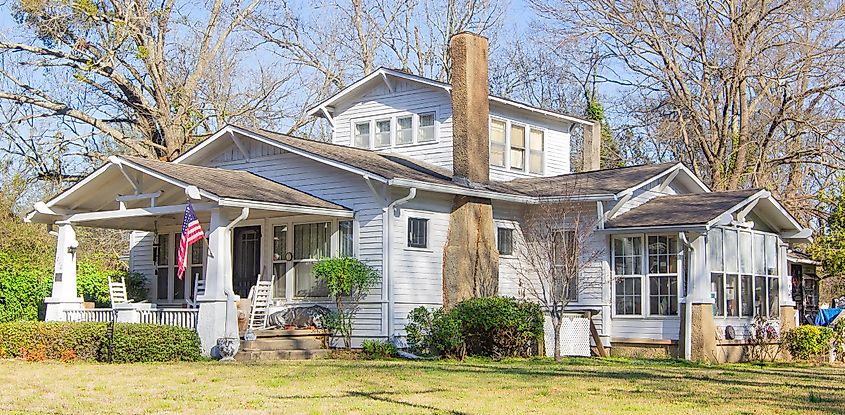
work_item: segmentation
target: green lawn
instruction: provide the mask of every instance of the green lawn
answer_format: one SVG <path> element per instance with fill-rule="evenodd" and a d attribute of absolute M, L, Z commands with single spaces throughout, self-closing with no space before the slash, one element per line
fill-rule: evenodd
<path fill-rule="evenodd" d="M 0 361 L 0 412 L 23 413 L 122 413 L 341 414 L 430 413 L 447 414 L 507 414 L 536 413 L 580 415 L 634 413 L 665 415 L 699 413 L 704 414 L 845 413 L 845 367 L 729 366 L 694 367 L 674 362 L 652 362 L 588 359 L 572 359 L 559 364 L 546 360 L 439 362 L 369 361 L 326 360 L 264 364 L 214 363 L 113 365 L 97 364 L 28 363 L 19 361 Z"/>

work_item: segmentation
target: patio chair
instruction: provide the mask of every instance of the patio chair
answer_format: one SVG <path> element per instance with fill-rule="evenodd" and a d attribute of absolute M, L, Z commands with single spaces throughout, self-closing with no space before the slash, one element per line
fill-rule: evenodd
<path fill-rule="evenodd" d="M 126 287 L 125 280 L 122 276 L 119 281 L 115 278 L 109 276 L 109 291 L 112 307 L 113 308 L 115 304 L 124 304 L 129 302 Z"/>
<path fill-rule="evenodd" d="M 262 281 L 260 274 L 255 285 L 250 291 L 249 297 L 251 301 L 251 306 L 249 318 L 248 328 L 252 330 L 262 329 L 266 327 L 272 291 L 272 281 Z"/>

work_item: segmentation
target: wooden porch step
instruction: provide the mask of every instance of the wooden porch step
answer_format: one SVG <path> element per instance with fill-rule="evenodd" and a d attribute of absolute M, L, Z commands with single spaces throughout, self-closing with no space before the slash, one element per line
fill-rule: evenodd
<path fill-rule="evenodd" d="M 326 358 L 329 353 L 329 349 L 294 349 L 290 350 L 269 350 L 253 351 L 243 350 L 237 353 L 235 357 L 236 361 L 252 362 L 259 361 L 290 360 L 302 360 Z"/>
<path fill-rule="evenodd" d="M 319 349 L 323 348 L 325 343 L 323 339 L 318 337 L 311 337 L 302 336 L 298 337 L 260 337 L 253 341 L 242 341 L 240 350 L 259 351 L 285 350 L 308 349 Z"/>

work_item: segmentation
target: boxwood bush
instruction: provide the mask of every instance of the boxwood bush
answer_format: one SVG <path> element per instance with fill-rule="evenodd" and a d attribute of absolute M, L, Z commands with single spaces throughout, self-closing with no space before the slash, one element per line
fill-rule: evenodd
<path fill-rule="evenodd" d="M 785 347 L 789 351 L 793 358 L 803 360 L 817 359 L 823 354 L 829 352 L 831 347 L 831 341 L 834 336 L 834 331 L 827 327 L 820 327 L 809 325 L 805 325 L 790 330 L 785 333 L 783 337 L 783 342 Z"/>
<path fill-rule="evenodd" d="M 468 299 L 455 305 L 450 311 L 439 309 L 430 311 L 422 307 L 412 310 L 408 317 L 406 328 L 408 344 L 412 352 L 427 355 L 436 355 L 461 358 L 465 355 L 482 356 L 497 358 L 515 356 L 531 356 L 543 337 L 543 314 L 538 304 L 506 297 L 485 297 Z"/>
<path fill-rule="evenodd" d="M 122 363 L 149 362 L 194 361 L 202 359 L 199 338 L 195 331 L 166 325 L 114 323 L 113 337 L 108 336 L 108 323 L 21 322 L 0 323 L 0 358 L 20 358 L 28 360 L 80 360 Z"/>

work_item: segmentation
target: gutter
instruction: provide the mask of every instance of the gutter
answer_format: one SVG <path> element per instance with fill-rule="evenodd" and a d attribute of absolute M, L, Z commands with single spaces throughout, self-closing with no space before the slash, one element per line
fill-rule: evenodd
<path fill-rule="evenodd" d="M 392 248 L 393 244 L 391 238 L 392 233 L 390 228 L 393 220 L 394 209 L 398 209 L 402 205 L 414 199 L 417 193 L 417 189 L 412 187 L 407 195 L 388 204 L 383 210 L 384 218 L 386 221 L 383 227 L 388 239 L 383 241 L 383 245 L 385 246 L 386 262 L 383 267 L 388 278 L 382 279 L 387 282 L 388 306 L 387 319 L 387 331 L 388 341 L 392 342 L 395 330 L 395 324 L 394 320 L 395 310 L 395 301 L 392 266 L 393 265 L 392 256 Z"/>
<path fill-rule="evenodd" d="M 422 190 L 448 194 L 484 198 L 508 202 L 528 204 L 553 203 L 580 201 L 586 202 L 599 201 L 608 201 L 617 200 L 617 196 L 612 194 L 596 194 L 571 197 L 561 196 L 535 196 L 503 193 L 484 189 L 475 189 L 443 184 L 437 184 L 407 179 L 396 178 L 388 180 L 387 185 L 392 186 L 408 188 L 414 188 Z"/>

